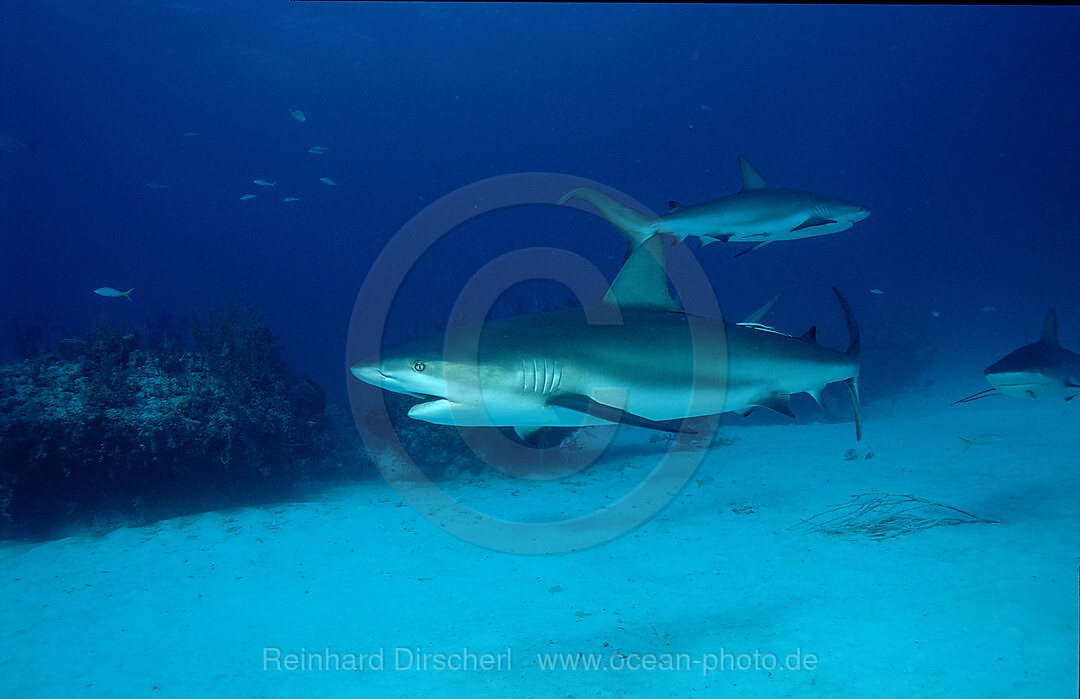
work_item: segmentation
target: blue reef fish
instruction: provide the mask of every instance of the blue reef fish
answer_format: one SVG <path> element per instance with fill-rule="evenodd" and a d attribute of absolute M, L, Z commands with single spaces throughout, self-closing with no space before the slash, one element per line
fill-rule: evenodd
<path fill-rule="evenodd" d="M 126 292 L 122 292 L 116 289 L 109 287 L 102 287 L 95 290 L 94 293 L 101 296 L 111 298 L 116 298 L 123 297 L 132 302 L 132 300 L 130 295 L 134 289 L 130 289 Z"/>

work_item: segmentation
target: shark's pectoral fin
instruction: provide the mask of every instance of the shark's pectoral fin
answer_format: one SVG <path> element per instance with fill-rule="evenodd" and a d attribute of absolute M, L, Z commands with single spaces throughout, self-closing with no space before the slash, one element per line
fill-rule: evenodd
<path fill-rule="evenodd" d="M 790 230 L 793 232 L 812 227 L 837 223 L 837 221 L 835 220 L 818 217 L 813 217 L 806 220 L 796 227 Z"/>
<path fill-rule="evenodd" d="M 537 445 L 547 430 L 547 427 L 527 426 L 513 426 L 514 431 L 522 441 L 533 446 Z"/>
<path fill-rule="evenodd" d="M 846 380 L 845 382 L 851 394 L 854 405 L 856 432 L 857 441 L 861 441 L 862 431 L 861 404 L 860 402 L 857 383 L 857 375 Z"/>
<path fill-rule="evenodd" d="M 775 394 L 763 400 L 758 402 L 757 405 L 774 411 L 787 416 L 794 418 L 795 416 L 790 407 L 790 395 L 786 394 Z"/>
<path fill-rule="evenodd" d="M 994 388 L 989 388 L 953 402 L 951 405 L 955 405 L 969 402 L 983 398 L 998 395 L 1003 395 Z"/>
<path fill-rule="evenodd" d="M 688 434 L 697 434 L 694 430 L 682 426 L 681 421 L 675 420 L 655 421 L 626 411 L 616 407 L 600 403 L 587 396 L 579 394 L 564 394 L 553 397 L 548 401 L 549 405 L 561 407 L 585 414 L 614 423 L 621 423 L 661 431 Z"/>

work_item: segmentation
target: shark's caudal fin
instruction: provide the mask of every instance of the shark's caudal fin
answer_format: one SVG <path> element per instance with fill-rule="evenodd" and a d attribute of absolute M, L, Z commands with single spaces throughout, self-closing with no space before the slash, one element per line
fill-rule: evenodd
<path fill-rule="evenodd" d="M 748 161 L 745 157 L 740 155 L 738 161 L 740 167 L 743 183 L 742 192 L 758 189 L 767 189 L 769 186 Z"/>
<path fill-rule="evenodd" d="M 850 340 L 850 344 L 846 354 L 854 359 L 858 359 L 861 347 L 859 328 L 853 312 L 850 306 L 839 290 L 833 286 L 834 293 L 837 297 L 844 314 Z"/>
<path fill-rule="evenodd" d="M 850 344 L 846 353 L 853 361 L 857 361 L 861 348 L 860 335 L 858 325 L 851 307 L 838 289 L 833 287 L 834 292 L 838 299 L 844 314 L 850 340 Z M 858 369 L 856 364 L 855 373 L 845 381 L 851 394 L 854 405 L 857 440 L 861 440 L 862 432 L 861 404 L 858 389 Z"/>
<path fill-rule="evenodd" d="M 579 199 L 594 205 L 601 215 L 626 236 L 632 245 L 638 245 L 642 243 L 658 231 L 658 219 L 643 214 L 618 202 L 608 195 L 595 189 L 586 187 L 580 187 L 572 190 L 563 195 L 557 202 L 561 206 L 572 199 Z"/>
<path fill-rule="evenodd" d="M 681 306 L 671 297 L 668 287 L 663 236 L 653 235 L 635 248 L 612 283 L 602 302 L 616 304 L 623 308 L 628 307 L 646 308 L 658 310 L 679 311 Z"/>
<path fill-rule="evenodd" d="M 1048 313 L 1045 319 L 1041 338 L 1041 342 L 1056 345 L 1060 345 L 1058 331 L 1058 325 L 1056 311 L 1051 309 Z"/>

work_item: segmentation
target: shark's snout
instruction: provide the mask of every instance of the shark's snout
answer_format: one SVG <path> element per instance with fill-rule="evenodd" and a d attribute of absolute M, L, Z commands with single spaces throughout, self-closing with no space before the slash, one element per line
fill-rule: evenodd
<path fill-rule="evenodd" d="M 361 362 L 351 366 L 350 371 L 355 377 L 364 382 L 381 388 L 385 382 L 386 376 L 374 365 Z"/>

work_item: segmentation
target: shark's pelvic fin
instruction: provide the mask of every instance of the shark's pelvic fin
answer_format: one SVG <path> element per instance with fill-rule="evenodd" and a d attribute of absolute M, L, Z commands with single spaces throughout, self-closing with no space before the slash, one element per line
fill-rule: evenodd
<path fill-rule="evenodd" d="M 791 233 L 797 231 L 816 226 L 832 224 L 838 223 L 835 220 L 818 217 L 813 217 L 806 220 L 796 227 L 791 229 Z"/>
<path fill-rule="evenodd" d="M 745 157 L 740 155 L 738 161 L 740 167 L 743 183 L 742 192 L 758 189 L 767 189 L 769 186 L 748 161 Z"/>
<path fill-rule="evenodd" d="M 662 236 L 654 235 L 635 248 L 612 283 L 602 302 L 616 304 L 621 308 L 634 307 L 673 311 L 681 310 L 678 303 L 673 299 L 668 289 L 664 244 Z"/>
<path fill-rule="evenodd" d="M 548 404 L 569 409 L 614 423 L 621 423 L 661 431 L 685 434 L 697 434 L 694 430 L 682 426 L 682 421 L 674 420 L 654 421 L 596 401 L 587 396 L 578 394 L 564 394 L 552 398 Z"/>
<path fill-rule="evenodd" d="M 796 417 L 790 407 L 790 395 L 784 394 L 775 394 L 757 403 L 758 406 L 766 408 L 792 418 Z"/>
<path fill-rule="evenodd" d="M 1041 342 L 1060 346 L 1058 331 L 1058 325 L 1056 311 L 1051 309 L 1046 316 L 1042 333 Z"/>

